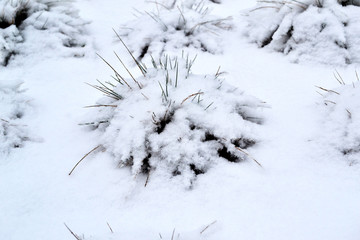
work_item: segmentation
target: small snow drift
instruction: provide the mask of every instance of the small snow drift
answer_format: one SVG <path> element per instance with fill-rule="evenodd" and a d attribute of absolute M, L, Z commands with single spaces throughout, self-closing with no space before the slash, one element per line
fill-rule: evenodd
<path fill-rule="evenodd" d="M 323 136 L 325 142 L 335 149 L 348 161 L 349 165 L 359 163 L 360 155 L 360 83 L 358 80 L 356 83 L 346 84 L 342 81 L 342 86 L 334 90 L 330 90 L 322 88 L 326 93 L 324 97 L 324 122 L 325 136 Z"/>
<path fill-rule="evenodd" d="M 29 140 L 29 139 L 26 127 L 21 119 L 25 113 L 25 108 L 29 99 L 25 97 L 20 89 L 20 84 L 13 85 L 0 85 L 0 155 L 8 154 L 15 148 L 20 148 L 25 144 L 23 143 Z"/>
<path fill-rule="evenodd" d="M 49 56 L 53 55 L 55 51 L 62 54 L 59 55 L 72 56 L 82 56 L 85 52 L 86 41 L 84 38 L 84 25 L 87 23 L 80 19 L 77 13 L 73 8 L 70 1 L 33 0 L 5 0 L 0 3 L 0 65 L 6 66 L 13 57 L 17 55 L 30 55 L 36 53 L 44 54 L 44 49 L 50 49 L 55 50 Z"/>
<path fill-rule="evenodd" d="M 206 171 L 220 161 L 239 162 L 249 157 L 246 149 L 256 144 L 258 140 L 256 132 L 263 120 L 258 110 L 264 107 L 264 103 L 227 84 L 221 77 L 221 73 L 210 75 L 196 75 L 191 73 L 191 68 L 195 60 L 187 57 L 171 59 L 166 56 L 157 61 L 153 60 L 153 68 L 146 68 L 138 62 L 137 63 L 143 75 L 138 78 L 126 79 L 116 72 L 114 78 L 118 81 L 117 85 L 99 82 L 100 86 L 93 86 L 108 96 L 101 99 L 93 107 L 85 125 L 90 125 L 93 130 L 101 131 L 102 135 L 99 144 L 112 154 L 120 166 L 127 166 L 131 168 L 134 175 L 156 173 L 169 178 L 178 177 L 183 180 L 185 186 L 190 187 L 197 175 L 206 173 Z"/>
<path fill-rule="evenodd" d="M 356 1 L 342 1 L 342 3 L 335 0 L 323 1 L 319 0 L 287 1 L 274 0 L 276 1 L 259 1 L 256 7 L 247 12 L 245 19 L 247 23 L 244 33 L 247 38 L 252 42 L 256 43 L 259 47 L 281 52 L 289 56 L 291 61 L 296 62 L 310 61 L 333 65 L 345 65 L 353 63 L 360 63 L 360 49 L 358 48 L 360 41 L 358 35 L 360 23 L 360 8 L 356 6 Z"/>
<path fill-rule="evenodd" d="M 157 11 L 141 13 L 135 20 L 123 25 L 119 32 L 123 39 L 127 42 L 135 57 L 140 60 L 151 55 L 157 59 L 164 54 L 170 53 L 171 51 L 176 52 L 184 47 L 197 49 L 212 54 L 217 54 L 222 52 L 221 43 L 222 42 L 221 35 L 232 27 L 230 17 L 224 18 L 219 17 L 209 14 L 209 10 L 203 1 L 196 1 L 193 0 L 180 2 L 178 6 L 176 1 L 171 4 L 166 5 L 162 4 L 157 4 Z"/>

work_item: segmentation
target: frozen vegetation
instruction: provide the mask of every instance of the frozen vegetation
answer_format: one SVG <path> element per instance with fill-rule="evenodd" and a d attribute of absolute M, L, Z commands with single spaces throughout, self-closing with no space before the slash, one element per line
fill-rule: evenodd
<path fill-rule="evenodd" d="M 317 0 L 295 1 L 276 1 L 261 1 L 252 9 L 247 12 L 245 19 L 248 23 L 246 28 L 244 34 L 250 41 L 255 43 L 261 48 L 267 48 L 288 55 L 290 60 L 294 62 L 319 62 L 324 64 L 339 65 L 343 65 L 360 62 L 360 51 L 358 47 L 360 41 L 358 36 L 360 19 L 358 18 L 359 11 L 358 7 L 352 4 L 348 5 L 349 1 L 345 1 L 341 4 L 335 0 L 329 0 L 325 1 Z"/>
<path fill-rule="evenodd" d="M 149 60 L 151 56 L 156 59 L 161 58 L 164 54 L 177 53 L 185 49 L 195 49 L 212 54 L 218 54 L 222 52 L 223 44 L 222 38 L 225 31 L 229 31 L 232 27 L 232 18 L 227 16 L 220 16 L 212 15 L 208 5 L 203 1 L 189 0 L 187 1 L 176 1 L 165 4 L 157 5 L 157 9 L 152 11 L 138 12 L 136 19 L 124 24 L 120 29 L 120 34 L 138 60 Z"/>
<path fill-rule="evenodd" d="M 341 155 L 339 158 L 344 160 L 351 166 L 359 163 L 360 157 L 360 118 L 359 114 L 360 110 L 360 100 L 359 81 L 358 79 L 351 83 L 346 84 L 339 74 L 337 77 L 341 86 L 334 89 L 328 89 L 321 86 L 320 91 L 324 94 L 323 107 L 323 123 L 325 128 L 324 135 L 320 137 L 320 138 L 324 144 L 328 144 L 331 148 L 335 149 Z"/>
<path fill-rule="evenodd" d="M 87 45 L 84 26 L 86 22 L 78 17 L 77 11 L 72 8 L 70 1 L 34 0 L 3 0 L 0 4 L 0 65 L 6 66 L 14 58 L 18 55 L 24 57 L 33 54 L 41 52 L 41 56 L 46 55 L 45 49 L 49 49 L 54 50 L 47 56 L 53 56 L 56 52 L 62 56 L 80 57 L 84 55 L 85 51 L 84 47 Z"/>
<path fill-rule="evenodd" d="M 159 174 L 171 178 L 180 175 L 185 186 L 190 188 L 196 175 L 203 174 L 210 168 L 219 161 L 239 162 L 248 158 L 249 154 L 244 150 L 253 146 L 259 140 L 256 133 L 263 120 L 260 108 L 265 105 L 259 100 L 245 94 L 240 90 L 226 83 L 219 71 L 209 75 L 197 75 L 190 72 L 195 60 L 185 56 L 172 59 L 167 56 L 153 62 L 152 68 L 145 68 L 139 62 L 139 68 L 143 75 L 139 78 L 126 79 L 118 74 L 116 70 L 113 78 L 117 80 L 116 86 L 108 82 L 93 86 L 107 95 L 93 106 L 96 110 L 91 112 L 89 125 L 103 132 L 99 145 L 103 147 L 113 155 L 119 166 L 130 166 L 134 175 L 142 173 L 149 175 L 155 171 Z"/>
<path fill-rule="evenodd" d="M 20 148 L 24 146 L 25 142 L 29 140 L 29 136 L 27 127 L 25 122 L 21 120 L 24 115 L 29 104 L 29 99 L 24 95 L 22 90 L 20 90 L 20 84 L 9 84 L 5 85 L 2 80 L 0 83 L 0 155 L 4 156 L 8 154 L 15 148 Z"/>
<path fill-rule="evenodd" d="M 117 239 L 236 240 L 240 239 L 261 240 L 358 240 L 360 216 L 360 115 L 360 83 L 357 69 L 360 63 L 360 0 L 260 0 L 255 3 L 249 0 L 158 0 L 154 1 L 96 0 L 2 0 L 0 7 L 0 240 L 42 239 L 113 240 Z"/>

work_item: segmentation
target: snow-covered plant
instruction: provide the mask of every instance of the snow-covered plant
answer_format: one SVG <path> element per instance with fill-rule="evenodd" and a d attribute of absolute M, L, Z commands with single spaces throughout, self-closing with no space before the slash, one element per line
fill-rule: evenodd
<path fill-rule="evenodd" d="M 344 6 L 349 5 L 360 6 L 360 0 L 338 0 L 338 2 Z"/>
<path fill-rule="evenodd" d="M 210 14 L 208 9 L 203 1 L 192 0 L 188 1 L 176 1 L 171 4 L 157 4 L 157 11 L 141 13 L 136 19 L 123 25 L 119 33 L 128 44 L 136 59 L 141 60 L 145 57 L 150 58 L 150 55 L 157 59 L 164 54 L 168 54 L 171 52 L 176 52 L 185 47 L 198 49 L 213 54 L 221 53 L 222 40 L 221 35 L 231 28 L 231 17 L 222 18 Z"/>
<path fill-rule="evenodd" d="M 342 85 L 338 89 L 330 90 L 323 88 L 319 88 L 325 92 L 323 103 L 325 108 L 324 115 L 324 125 L 323 132 L 325 135 L 324 140 L 345 157 L 350 165 L 360 162 L 360 87 L 360 81 L 350 84 L 346 84 L 342 79 L 338 77 Z"/>
<path fill-rule="evenodd" d="M 277 0 L 271 1 L 263 0 L 259 0 L 257 6 L 246 13 L 245 20 L 247 23 L 244 33 L 250 41 L 255 43 L 260 47 L 265 47 L 272 50 L 284 53 L 289 56 L 291 61 L 295 62 L 308 61 L 314 61 L 326 64 L 339 65 L 344 65 L 354 63 L 360 63 L 360 50 L 358 47 L 360 40 L 358 36 L 360 21 L 360 8 L 351 4 L 345 7 L 336 0 L 295 0 L 283 1 Z"/>
<path fill-rule="evenodd" d="M 190 186 L 198 174 L 203 174 L 219 161 L 239 162 L 250 157 L 245 150 L 258 142 L 257 131 L 263 120 L 259 108 L 263 107 L 264 103 L 253 97 L 226 83 L 219 72 L 211 75 L 200 75 L 192 74 L 191 70 L 194 60 L 187 57 L 171 59 L 166 56 L 157 61 L 153 60 L 153 68 L 146 68 L 136 60 L 142 73 L 141 77 L 127 79 L 121 75 L 113 68 L 117 85 L 108 82 L 93 86 L 104 93 L 106 97 L 100 99 L 93 108 L 87 123 L 83 123 L 101 132 L 101 138 L 99 144 L 112 154 L 120 166 L 126 166 L 130 167 L 134 176 L 141 173 L 148 174 L 155 172 L 168 177 L 181 176 L 186 186 Z"/>
<path fill-rule="evenodd" d="M 24 115 L 26 106 L 29 99 L 25 97 L 20 89 L 20 85 L 19 84 L 15 85 L 0 85 L 0 155 L 7 154 L 14 148 L 19 148 L 23 146 L 24 142 L 29 140 L 27 133 L 26 127 L 21 119 Z"/>
<path fill-rule="evenodd" d="M 85 51 L 83 48 L 86 44 L 84 37 L 84 25 L 87 23 L 80 19 L 77 13 L 73 8 L 70 1 L 38 0 L 4 0 L 0 2 L 0 65 L 6 66 L 11 58 L 19 54 L 26 55 L 33 54 L 37 52 L 44 54 L 44 49 L 51 49 L 66 56 L 82 56 Z"/>

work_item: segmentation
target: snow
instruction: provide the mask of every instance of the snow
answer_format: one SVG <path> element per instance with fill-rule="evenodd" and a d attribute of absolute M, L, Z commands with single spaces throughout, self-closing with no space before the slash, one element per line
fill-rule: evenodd
<path fill-rule="evenodd" d="M 331 65 L 305 61 L 301 64 L 292 64 L 281 54 L 259 49 L 242 36 L 243 20 L 241 13 L 255 3 L 248 1 L 223 0 L 221 4 L 210 4 L 216 16 L 233 16 L 234 29 L 223 33 L 223 53 L 214 55 L 189 48 L 189 56 L 198 55 L 191 72 L 197 76 L 214 75 L 219 66 L 228 73 L 222 75 L 226 82 L 251 96 L 255 96 L 265 102 L 269 108 L 263 108 L 261 115 L 264 120 L 256 132 L 258 143 L 249 149 L 250 155 L 262 163 L 263 169 L 250 160 L 237 163 L 220 161 L 204 174 L 198 175 L 191 189 L 160 175 L 153 175 L 145 188 L 146 176 L 141 174 L 135 178 L 129 168 L 118 168 L 117 163 L 109 152 L 98 151 L 85 158 L 69 177 L 68 173 L 85 154 L 98 145 L 102 135 L 102 131 L 90 131 L 80 125 L 92 109 L 82 107 L 94 104 L 101 96 L 100 92 L 83 83 L 98 84 L 96 80 L 108 81 L 110 72 L 108 66 L 93 53 L 97 52 L 119 69 L 120 74 L 127 76 L 113 53 L 114 49 L 128 67 L 132 61 L 112 30 L 133 19 L 133 9 L 148 10 L 154 9 L 154 5 L 140 0 L 129 1 L 109 0 L 105 1 L 79 0 L 73 3 L 82 18 L 92 20 L 88 27 L 88 35 L 82 36 L 91 43 L 83 58 L 62 57 L 67 54 L 65 48 L 46 48 L 40 53 L 16 57 L 5 67 L 0 67 L 1 93 L 10 86 L 18 99 L 32 100 L 26 104 L 21 104 L 25 113 L 19 124 L 25 124 L 29 137 L 35 137 L 39 141 L 27 141 L 22 148 L 13 149 L 7 154 L 0 153 L 0 239 L 18 240 L 29 239 L 75 239 L 65 227 L 64 222 L 77 234 L 85 239 L 162 239 L 170 239 L 175 228 L 174 239 L 292 239 L 297 240 L 340 239 L 355 240 L 359 237 L 360 203 L 359 166 L 348 157 L 359 159 L 357 155 L 345 156 L 338 150 L 357 139 L 358 86 L 355 71 L 357 65 L 351 64 L 337 69 L 347 85 L 340 85 L 333 76 L 335 70 Z M 134 65 L 129 71 L 136 73 L 134 78 L 141 79 L 141 73 Z M 321 91 L 316 86 L 339 92 L 339 96 Z M 342 138 L 343 130 L 348 127 L 354 131 L 346 138 Z M 335 101 L 337 105 L 324 105 L 324 100 Z M 352 113 L 353 122 L 348 122 L 348 115 L 346 108 Z M 158 86 L 154 96 L 162 96 Z M 14 87 L 21 83 L 20 92 Z M 152 63 L 144 61 L 149 69 Z M 114 229 L 112 235 L 107 223 Z M 1 103 L 1 109 L 8 106 Z M 216 221 L 201 234 L 206 227 Z"/>
<path fill-rule="evenodd" d="M 29 140 L 29 138 L 26 127 L 25 122 L 21 120 L 25 114 L 29 99 L 24 96 L 22 90 L 20 90 L 20 83 L 13 84 L 9 83 L 6 85 L 0 85 L 0 98 L 1 102 L 0 109 L 1 114 L 0 119 L 0 153 L 3 155 L 7 154 L 14 149 L 23 147 L 25 141 Z"/>
<path fill-rule="evenodd" d="M 12 60 L 18 56 L 38 55 L 41 58 L 49 58 L 61 52 L 61 56 L 82 57 L 88 49 L 86 45 L 90 45 L 85 39 L 87 22 L 79 18 L 76 10 L 72 9 L 71 1 L 27 0 L 29 1 L 17 0 L 4 0 L 0 5 L 1 12 L 0 15 L 0 48 L 2 52 L 0 56 L 0 64 L 6 66 Z M 52 52 L 43 50 L 52 48 Z"/>
<path fill-rule="evenodd" d="M 184 49 L 194 48 L 212 54 L 218 54 L 222 52 L 222 40 L 221 35 L 232 28 L 231 17 L 227 16 L 220 16 L 212 15 L 210 10 L 204 1 L 188 0 L 186 1 L 172 2 L 172 4 L 165 5 L 161 4 L 151 11 L 139 12 L 136 18 L 120 27 L 119 33 L 132 51 L 135 57 L 141 60 L 150 59 L 150 54 L 153 58 L 157 59 L 166 54 L 173 54 Z"/>
<path fill-rule="evenodd" d="M 283 53 L 288 56 L 290 61 L 295 62 L 319 62 L 324 64 L 341 65 L 346 65 L 352 63 L 359 63 L 358 41 L 359 12 L 358 7 L 351 5 L 344 7 L 339 4 L 334 0 L 321 2 L 317 1 L 290 1 L 286 2 L 280 1 L 261 1 L 252 9 L 244 12 L 245 15 L 244 20 L 248 24 L 243 33 L 250 41 L 255 43 L 260 47 Z"/>
<path fill-rule="evenodd" d="M 323 132 L 318 139 L 329 146 L 329 148 L 337 151 L 341 158 L 348 162 L 349 165 L 355 165 L 359 162 L 360 145 L 359 118 L 358 114 L 360 106 L 359 103 L 359 81 L 354 82 L 346 84 L 343 80 L 340 75 L 337 77 L 342 85 L 333 90 L 324 88 L 322 88 L 325 93 L 323 104 L 321 104 L 324 117 L 323 123 L 327 130 Z"/>

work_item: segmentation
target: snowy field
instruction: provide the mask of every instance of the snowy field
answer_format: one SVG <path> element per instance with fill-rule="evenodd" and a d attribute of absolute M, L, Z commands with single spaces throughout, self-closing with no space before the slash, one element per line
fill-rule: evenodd
<path fill-rule="evenodd" d="M 15 1 L 1 0 L 0 5 L 0 240 L 62 240 L 66 239 L 103 240 L 111 239 L 142 240 L 156 239 L 207 240 L 358 240 L 360 236 L 360 84 L 357 72 L 360 62 L 360 9 L 358 1 L 352 1 L 354 5 L 339 4 L 336 0 L 312 1 L 258 1 L 253 0 L 185 1 L 103 0 L 81 0 L 57 2 L 45 0 Z M 118 33 L 140 65 L 136 64 L 114 32 Z M 88 85 L 108 87 L 107 95 Z M 71 173 L 74 165 L 90 152 Z M 132 75 L 122 65 L 116 56 L 122 60 Z"/>

